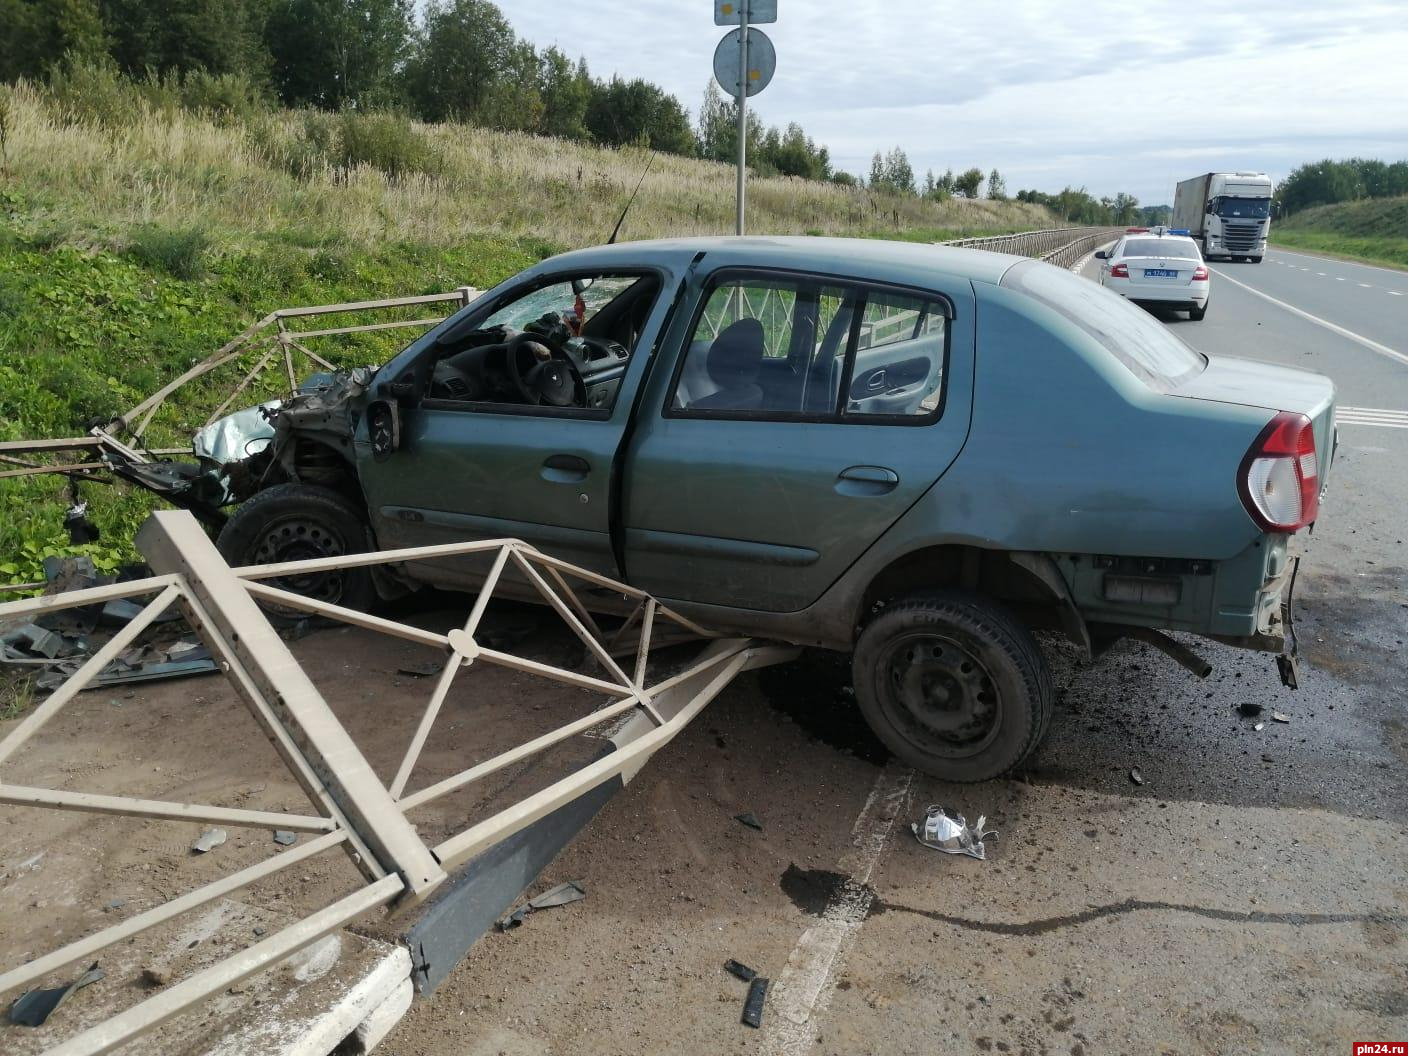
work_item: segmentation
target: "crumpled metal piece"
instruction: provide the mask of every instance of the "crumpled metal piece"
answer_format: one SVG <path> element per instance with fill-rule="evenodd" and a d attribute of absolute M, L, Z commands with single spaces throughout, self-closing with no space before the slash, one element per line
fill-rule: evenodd
<path fill-rule="evenodd" d="M 246 458 L 260 450 L 255 444 L 261 440 L 265 445 L 273 440 L 275 433 L 274 426 L 267 412 L 279 408 L 282 401 L 274 400 L 235 412 L 217 420 L 196 433 L 193 439 L 193 453 L 201 461 L 209 460 L 219 466 Z"/>
<path fill-rule="evenodd" d="M 984 839 L 998 837 L 997 831 L 984 831 L 986 817 L 980 815 L 976 823 L 970 827 L 962 814 L 950 815 L 942 806 L 930 805 L 922 822 L 911 823 L 911 829 L 919 842 L 927 847 L 950 854 L 963 854 L 985 861 Z"/>

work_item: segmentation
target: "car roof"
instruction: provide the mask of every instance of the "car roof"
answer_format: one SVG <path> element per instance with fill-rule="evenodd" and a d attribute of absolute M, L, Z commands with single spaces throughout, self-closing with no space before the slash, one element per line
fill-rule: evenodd
<path fill-rule="evenodd" d="M 699 253 L 707 254 L 711 267 L 752 267 L 793 269 L 845 276 L 852 275 L 921 283 L 927 278 L 954 278 L 996 284 L 1013 265 L 1030 258 L 934 244 L 855 238 L 796 236 L 703 236 L 697 237 L 626 242 L 571 251 L 543 262 L 538 268 L 546 271 L 580 267 L 589 269 L 664 264 L 685 265 Z"/>
<path fill-rule="evenodd" d="M 1158 240 L 1173 243 L 1180 243 L 1192 246 L 1196 249 L 1197 245 L 1196 241 L 1188 236 L 1150 232 L 1148 233 L 1128 233 L 1121 237 L 1120 246 L 1130 241 L 1137 240 Z"/>

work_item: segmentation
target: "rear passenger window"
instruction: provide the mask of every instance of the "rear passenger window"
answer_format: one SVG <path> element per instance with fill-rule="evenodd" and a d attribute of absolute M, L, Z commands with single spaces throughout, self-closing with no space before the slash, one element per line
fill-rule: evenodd
<path fill-rule="evenodd" d="M 823 421 L 888 419 L 919 422 L 938 416 L 946 348 L 948 307 L 946 301 L 815 280 L 750 276 L 723 281 L 714 287 L 696 321 L 668 403 L 673 416 Z"/>
<path fill-rule="evenodd" d="M 938 410 L 942 398 L 948 315 L 944 303 L 902 295 L 875 292 L 866 297 L 862 325 L 859 332 L 845 411 L 846 417 L 893 416 L 927 417 Z"/>

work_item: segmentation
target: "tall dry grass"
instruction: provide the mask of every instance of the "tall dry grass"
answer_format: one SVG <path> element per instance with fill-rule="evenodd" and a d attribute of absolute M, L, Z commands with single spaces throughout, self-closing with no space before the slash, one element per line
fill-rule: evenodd
<path fill-rule="evenodd" d="M 10 172 L 53 221 L 79 238 L 119 239 L 135 227 L 202 228 L 223 244 L 251 237 L 305 245 L 452 244 L 472 233 L 535 238 L 561 247 L 604 242 L 648 160 L 641 149 L 614 149 L 455 124 L 425 125 L 394 115 L 333 115 L 293 112 L 192 111 L 149 101 L 136 86 L 106 85 L 86 96 L 103 102 L 85 107 L 85 96 L 23 83 L 8 90 L 7 153 Z M 1047 210 L 1022 203 L 956 200 L 940 203 L 791 178 L 768 178 L 750 182 L 749 223 L 751 232 L 862 235 L 932 231 L 960 233 L 1055 226 Z M 664 154 L 656 156 L 621 235 L 626 239 L 724 233 L 733 229 L 734 172 L 730 166 Z"/>

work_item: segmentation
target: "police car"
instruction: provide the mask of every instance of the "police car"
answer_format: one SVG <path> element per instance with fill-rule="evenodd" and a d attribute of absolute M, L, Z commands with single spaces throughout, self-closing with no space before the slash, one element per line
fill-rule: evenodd
<path fill-rule="evenodd" d="M 1191 320 L 1202 320 L 1206 314 L 1210 292 L 1210 273 L 1187 229 L 1153 228 L 1129 228 L 1111 250 L 1096 252 L 1096 258 L 1102 261 L 1099 280 L 1101 285 L 1140 305 L 1188 311 Z"/>

